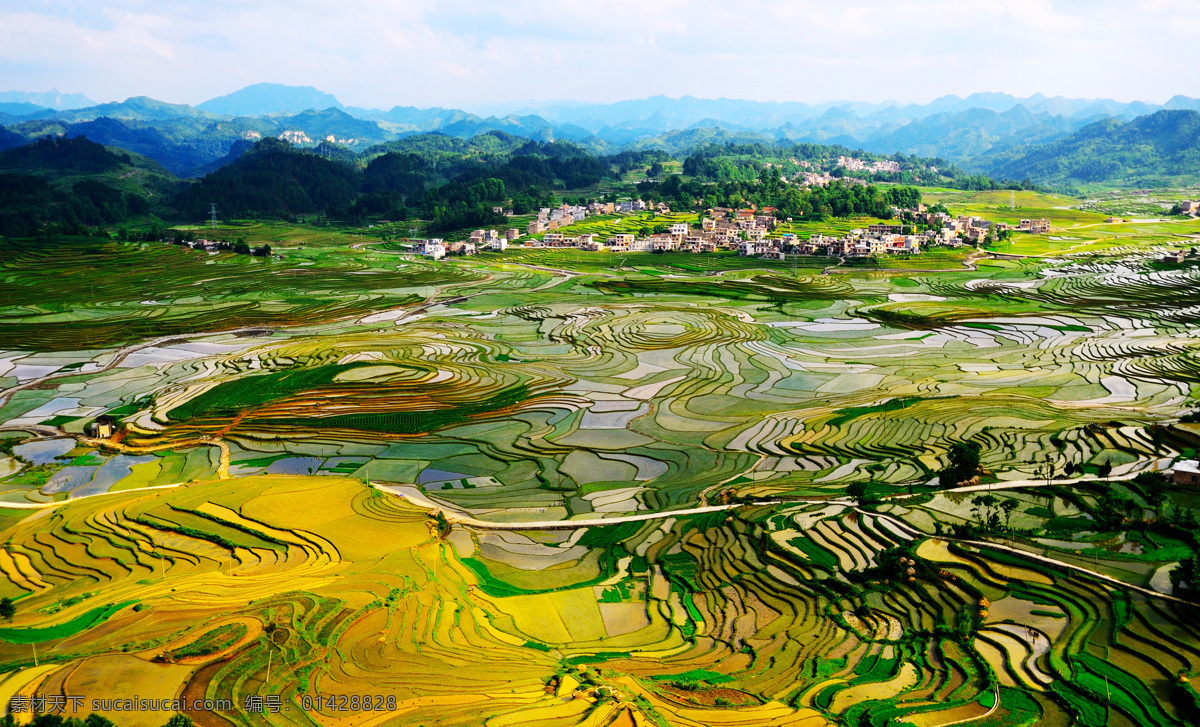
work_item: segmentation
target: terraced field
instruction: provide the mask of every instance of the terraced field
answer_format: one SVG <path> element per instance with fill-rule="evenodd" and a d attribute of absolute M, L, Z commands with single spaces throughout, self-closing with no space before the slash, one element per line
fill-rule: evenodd
<path fill-rule="evenodd" d="M 706 255 L 593 256 L 536 250 L 430 263 L 354 239 L 305 238 L 275 260 L 86 239 L 20 247 L 0 254 L 6 308 L 0 341 L 0 596 L 15 599 L 16 618 L 0 630 L 0 692 L 12 695 L 160 695 L 230 701 L 222 708 L 189 712 L 198 724 L 726 725 L 1195 724 L 1200 673 L 1199 615 L 1169 573 L 1194 552 L 1196 491 L 1165 486 L 1154 473 L 1200 450 L 1200 426 L 1179 422 L 1196 397 L 1200 275 L 1189 263 L 1163 270 L 1161 240 L 1132 236 L 1119 247 L 1054 259 L 982 261 L 978 270 L 840 271 Z M 978 468 L 944 483 L 964 441 L 978 447 Z M 161 725 L 163 714 L 110 714 L 120 724 Z M 279 698 L 279 711 L 255 712 L 247 697 Z M 102 414 L 117 422 L 111 436 L 90 427 Z"/>

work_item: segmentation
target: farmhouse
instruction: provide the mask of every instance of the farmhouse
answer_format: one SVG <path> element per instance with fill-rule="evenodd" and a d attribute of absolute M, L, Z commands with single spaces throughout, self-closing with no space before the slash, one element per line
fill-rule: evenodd
<path fill-rule="evenodd" d="M 118 425 L 117 419 L 108 415 L 100 415 L 88 427 L 90 433 L 92 437 L 100 439 L 106 439 L 110 437 L 117 431 Z"/>
<path fill-rule="evenodd" d="M 442 239 L 435 238 L 428 240 L 424 240 L 420 242 L 417 248 L 419 254 L 429 257 L 435 260 L 441 259 L 445 257 L 447 250 L 445 245 Z"/>
<path fill-rule="evenodd" d="M 1200 486 L 1200 463 L 1196 460 L 1185 460 L 1176 462 L 1172 470 L 1172 479 L 1175 484 L 1179 485 Z"/>

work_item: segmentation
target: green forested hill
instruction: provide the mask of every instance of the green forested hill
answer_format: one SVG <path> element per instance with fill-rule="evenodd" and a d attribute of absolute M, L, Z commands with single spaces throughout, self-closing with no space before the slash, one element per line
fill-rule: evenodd
<path fill-rule="evenodd" d="M 0 155 L 0 170 L 37 172 L 43 175 L 56 177 L 68 174 L 93 174 L 114 171 L 128 161 L 128 157 L 111 152 L 103 146 L 84 138 L 45 137 L 33 143 L 11 149 Z"/>
<path fill-rule="evenodd" d="M 0 152 L 0 235 L 25 235 L 48 226 L 57 226 L 63 230 L 77 231 L 85 227 L 122 223 L 129 217 L 163 210 L 163 205 L 180 182 L 158 164 L 137 154 L 108 148 L 84 138 L 47 137 L 29 144 Z"/>
<path fill-rule="evenodd" d="M 1066 137 L 1046 144 L 1015 147 L 993 155 L 983 155 L 967 164 L 993 177 L 1015 179 L 1030 179 L 1040 183 L 1125 183 L 1138 185 L 1200 178 L 1200 112 L 1192 110 L 1164 110 L 1126 122 L 1111 118 L 1093 123 Z"/>
<path fill-rule="evenodd" d="M 469 141 L 438 135 L 411 138 L 372 149 L 369 162 L 350 164 L 292 147 L 289 143 L 272 139 L 261 140 L 246 154 L 183 190 L 175 199 L 176 210 L 185 218 L 203 217 L 213 202 L 228 217 L 282 217 L 310 213 L 329 214 L 339 219 L 363 219 L 370 214 L 405 220 L 415 213 L 430 221 L 432 231 L 504 221 L 505 217 L 492 211 L 493 206 L 509 204 L 521 214 L 553 202 L 548 190 L 591 188 L 613 173 L 609 161 L 591 156 L 572 144 L 534 142 L 502 134 L 488 134 Z"/>
<path fill-rule="evenodd" d="M 288 142 L 272 139 L 259 142 L 241 157 L 184 189 L 175 199 L 176 207 L 185 218 L 203 218 L 212 203 L 216 204 L 223 214 L 230 217 L 264 216 L 276 217 L 325 211 L 329 209 L 349 206 L 356 197 L 357 174 L 351 166 L 315 155 L 294 150 Z"/>
<path fill-rule="evenodd" d="M 28 140 L 21 136 L 10 131 L 0 125 L 0 151 L 28 144 Z"/>

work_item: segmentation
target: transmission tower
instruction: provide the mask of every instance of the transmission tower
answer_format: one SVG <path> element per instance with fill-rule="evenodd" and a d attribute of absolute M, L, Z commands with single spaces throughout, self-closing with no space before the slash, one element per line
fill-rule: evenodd
<path fill-rule="evenodd" d="M 215 230 L 218 226 L 218 212 L 217 207 L 215 203 L 211 203 L 210 208 L 210 228 Z"/>
<path fill-rule="evenodd" d="M 1010 210 L 1015 209 L 1015 191 L 1010 191 Z"/>

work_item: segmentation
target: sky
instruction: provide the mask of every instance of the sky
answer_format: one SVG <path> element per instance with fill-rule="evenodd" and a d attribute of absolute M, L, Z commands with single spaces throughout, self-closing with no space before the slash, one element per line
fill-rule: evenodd
<path fill-rule="evenodd" d="M 380 108 L 402 105 L 482 109 L 513 101 L 571 100 L 605 102 L 659 95 L 818 103 L 832 100 L 926 102 L 943 95 L 986 91 L 1162 103 L 1176 94 L 1200 97 L 1200 3 L 1189 0 L 779 0 L 612 0 L 603 3 L 574 0 L 271 0 L 0 0 L 0 90 L 79 92 L 103 103 L 143 94 L 166 102 L 195 104 L 260 81 L 313 86 L 335 95 L 345 105 Z"/>

